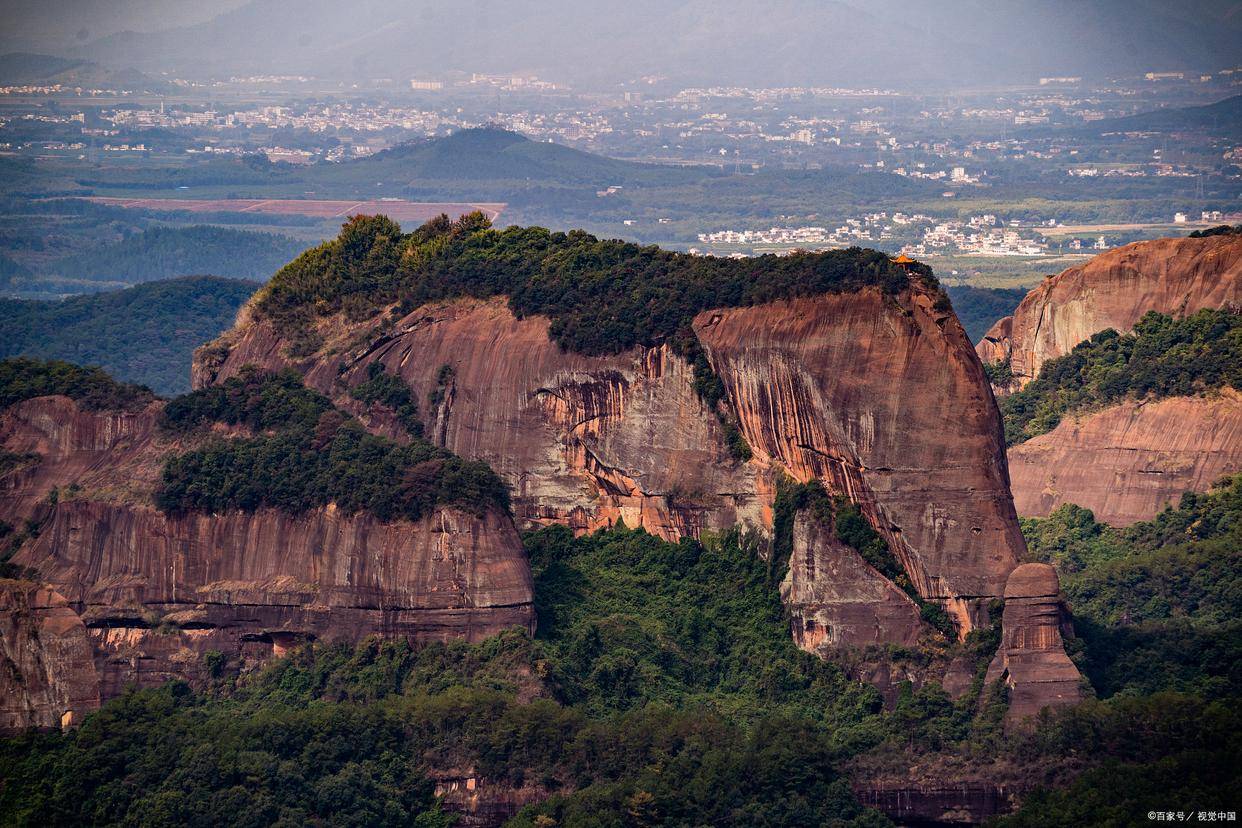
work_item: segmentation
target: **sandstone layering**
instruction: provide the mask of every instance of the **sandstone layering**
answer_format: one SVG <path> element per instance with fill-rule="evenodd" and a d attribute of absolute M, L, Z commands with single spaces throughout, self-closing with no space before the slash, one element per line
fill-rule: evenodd
<path fill-rule="evenodd" d="M 1090 508 L 1099 520 L 1119 526 L 1150 519 L 1186 491 L 1204 491 L 1222 475 L 1242 470 L 1242 396 L 1227 388 L 1206 398 L 1177 398 L 1146 402 L 1126 401 L 1106 409 L 1067 417 L 1052 431 L 1011 447 L 1008 452 L 1012 490 L 1018 514 L 1043 517 L 1065 502 Z M 1131 244 L 1103 254 L 1046 280 L 1026 296 L 1013 315 L 997 322 L 975 348 L 985 363 L 1010 360 L 1014 384 L 998 393 L 1021 388 L 1037 376 L 1043 363 L 1072 351 L 1074 346 L 1105 328 L 1128 331 L 1150 310 L 1179 317 L 1206 308 L 1242 308 L 1242 235 L 1222 235 L 1203 238 L 1171 238 Z"/>
<path fill-rule="evenodd" d="M 217 651 L 246 666 L 309 640 L 354 641 L 371 634 L 426 640 L 478 640 L 512 626 L 534 629 L 529 566 L 511 517 L 491 507 L 477 514 L 443 506 L 422 520 L 382 523 L 367 514 L 345 515 L 330 506 L 294 516 L 272 510 L 167 516 L 149 504 L 163 454 L 174 447 L 154 428 L 160 404 L 132 417 L 83 410 L 66 397 L 45 397 L 20 402 L 0 414 L 0 440 L 7 451 L 40 453 L 40 461 L 5 477 L 0 492 L 4 520 L 35 518 L 40 530 L 12 558 L 57 590 L 13 587 L 9 595 L 56 595 L 25 600 L 33 622 L 5 621 L 21 629 L 49 627 L 43 621 L 53 610 L 59 626 L 71 615 L 93 666 L 55 655 L 66 637 L 22 632 L 11 646 L 19 655 L 47 644 L 40 669 L 28 668 L 41 657 L 15 658 L 22 675 L 46 675 L 49 689 L 42 698 L 32 699 L 7 717 L 11 728 L 60 722 L 44 709 L 82 711 L 81 698 L 110 698 L 130 684 L 154 685 L 172 678 L 205 679 L 205 654 Z M 66 494 L 49 504 L 49 486 L 60 486 Z"/>
<path fill-rule="evenodd" d="M 1009 491 L 1000 421 L 983 372 L 957 320 L 924 289 L 913 288 L 894 298 L 871 288 L 850 294 L 835 294 L 701 313 L 693 330 L 725 386 L 728 402 L 754 455 L 748 463 L 732 460 L 719 422 L 693 392 L 689 365 L 664 345 L 598 358 L 564 351 L 548 337 L 547 318 L 515 319 L 503 299 L 463 299 L 418 308 L 392 323 L 379 316 L 362 329 L 334 318 L 321 322 L 324 348 L 310 358 L 294 359 L 272 322 L 246 318 L 222 339 L 200 351 L 193 380 L 198 387 L 234 376 L 246 365 L 301 370 L 308 384 L 348 408 L 348 388 L 364 380 L 373 361 L 402 377 L 419 400 L 439 399 L 434 409 L 422 411 L 427 435 L 458 455 L 488 462 L 511 486 L 518 523 L 535 526 L 557 520 L 585 532 L 620 520 L 671 540 L 739 525 L 769 535 L 778 473 L 802 482 L 817 479 L 856 502 L 890 545 L 921 596 L 944 603 L 965 632 L 978 622 L 982 605 L 1001 591 L 1024 549 Z M 825 624 L 850 601 L 870 601 L 872 573 L 859 573 L 859 581 L 836 584 L 833 601 L 800 605 Z M 874 634 L 841 617 L 836 640 L 844 645 L 872 642 Z M 388 411 L 357 411 L 374 429 L 396 435 L 399 429 Z M 798 595 L 814 592 L 794 583 Z"/>
<path fill-rule="evenodd" d="M 1242 307 L 1242 235 L 1220 235 L 1203 238 L 1168 238 L 1130 244 L 1102 254 L 1046 280 L 1024 298 L 1012 316 L 996 322 L 976 347 L 982 361 L 988 364 L 1008 360 L 1018 388 L 1037 377 L 1043 363 L 1068 353 L 1074 346 L 1099 331 L 1112 328 L 1122 332 L 1130 330 L 1149 310 L 1180 317 L 1205 308 Z"/>

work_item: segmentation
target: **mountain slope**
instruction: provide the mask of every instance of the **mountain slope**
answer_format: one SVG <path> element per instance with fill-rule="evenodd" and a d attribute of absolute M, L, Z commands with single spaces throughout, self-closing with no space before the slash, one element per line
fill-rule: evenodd
<path fill-rule="evenodd" d="M 70 256 L 50 263 L 43 269 L 50 275 L 71 279 L 136 283 L 206 273 L 241 279 L 265 279 L 305 246 L 297 240 L 273 234 L 205 226 L 155 227 L 123 240 L 86 253 Z"/>
<path fill-rule="evenodd" d="M 255 283 L 218 277 L 198 276 L 149 283 L 120 291 L 75 297 L 59 301 L 31 301 L 0 298 L 0 358 L 28 356 L 102 366 L 118 378 L 148 386 L 160 394 L 169 395 L 188 391 L 192 349 L 230 327 L 240 307 L 259 286 Z"/>

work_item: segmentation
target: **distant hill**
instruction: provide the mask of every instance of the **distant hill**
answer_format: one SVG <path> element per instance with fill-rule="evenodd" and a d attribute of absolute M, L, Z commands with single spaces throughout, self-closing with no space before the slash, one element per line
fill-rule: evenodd
<path fill-rule="evenodd" d="M 1011 315 L 1028 291 L 1021 288 L 983 288 L 968 286 L 952 286 L 947 289 L 955 311 L 971 342 L 978 342 L 991 325 L 1003 317 Z"/>
<path fill-rule="evenodd" d="M 149 283 L 124 290 L 54 301 L 0 300 L 0 358 L 23 356 L 60 359 L 87 365 L 99 365 L 120 379 L 145 385 L 166 396 L 188 391 L 192 349 L 212 339 L 231 326 L 240 307 L 258 287 L 257 283 L 211 276 L 196 276 Z"/>
<path fill-rule="evenodd" d="M 136 70 L 130 69 L 112 69 L 87 60 L 66 58 L 43 54 L 16 52 L 0 55 L 0 85 L 95 85 L 154 91 L 161 91 L 169 87 L 168 83 L 151 78 Z"/>
<path fill-rule="evenodd" d="M 209 273 L 239 279 L 266 279 L 306 247 L 305 243 L 285 236 L 201 225 L 186 227 L 155 227 L 111 245 L 55 261 L 43 269 L 47 275 L 73 279 L 137 283 L 186 275 Z"/>
<path fill-rule="evenodd" d="M 27 278 L 32 274 L 28 268 L 4 254 L 0 252 L 0 286 L 8 285 L 12 280 L 18 280 Z"/>
<path fill-rule="evenodd" d="M 698 180 L 717 173 L 717 168 L 691 168 L 638 163 L 613 159 L 550 142 L 534 141 L 518 133 L 495 127 L 464 129 L 447 136 L 407 142 L 362 160 L 334 165 L 321 165 L 307 174 L 312 180 L 330 182 L 340 179 L 389 180 L 406 183 L 457 181 L 462 182 L 499 181 L 562 186 L 643 183 L 680 183 Z"/>
<path fill-rule="evenodd" d="M 1093 132 L 1112 131 L 1171 131 L 1197 129 L 1207 129 L 1235 135 L 1242 129 L 1242 95 L 1236 95 L 1212 104 L 1181 108 L 1167 108 L 1120 118 L 1103 120 L 1092 123 L 1090 127 Z"/>

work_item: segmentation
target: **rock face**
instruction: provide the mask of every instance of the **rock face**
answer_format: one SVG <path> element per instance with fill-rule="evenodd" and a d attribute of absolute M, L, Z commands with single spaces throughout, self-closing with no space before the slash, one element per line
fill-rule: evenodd
<path fill-rule="evenodd" d="M 854 784 L 854 792 L 862 805 L 879 810 L 900 826 L 980 825 L 990 818 L 1010 812 L 1016 804 L 1016 795 L 1022 792 L 982 782 L 949 782 L 913 784 L 907 781 L 882 784 Z"/>
<path fill-rule="evenodd" d="M 48 586 L 24 581 L 0 580 L 0 732 L 9 733 L 31 728 L 68 727 L 100 705 L 100 688 L 87 631 L 81 619 L 64 598 Z"/>
<path fill-rule="evenodd" d="M 985 683 L 989 686 L 1002 678 L 1009 689 L 1008 723 L 1017 723 L 1046 707 L 1072 704 L 1083 699 L 1082 676 L 1064 651 L 1062 628 L 1068 624 L 1061 603 L 1059 581 L 1055 569 L 1048 564 L 1028 563 L 1017 567 L 1009 577 L 1005 590 L 1005 605 L 1002 623 L 1002 642 L 987 672 Z"/>
<path fill-rule="evenodd" d="M 1068 353 L 1074 346 L 1102 329 L 1130 330 L 1148 310 L 1182 317 L 1203 308 L 1242 307 L 1242 236 L 1225 235 L 1202 238 L 1171 238 L 1135 243 L 1109 251 L 1043 282 L 1022 300 L 1012 317 L 999 320 L 976 347 L 982 361 L 989 363 L 1009 359 L 1018 388 L 1036 378 L 1044 362 Z"/>
<path fill-rule="evenodd" d="M 1009 448 L 1009 459 L 1015 505 L 1020 514 L 1043 517 L 1065 502 L 1092 509 L 1097 519 L 1119 527 L 1151 518 L 1186 491 L 1204 491 L 1221 476 L 1242 471 L 1242 394 L 1228 388 L 1207 397 L 1180 397 L 1147 402 L 1127 402 L 1074 419 L 1065 419 L 1053 431 Z"/>
<path fill-rule="evenodd" d="M 798 480 L 821 479 L 832 493 L 844 494 L 857 503 L 893 551 L 920 595 L 943 601 L 965 630 L 977 621 L 977 598 L 997 595 L 1025 546 L 1011 508 L 999 417 L 981 368 L 954 316 L 935 310 L 930 296 L 916 293 L 895 302 L 872 290 L 853 295 L 835 295 L 705 313 L 695 319 L 695 329 L 725 385 L 759 466 L 782 468 Z"/>
<path fill-rule="evenodd" d="M 782 599 L 790 611 L 794 639 L 800 647 L 811 652 L 826 653 L 843 644 L 862 646 L 869 644 L 895 643 L 907 646 L 916 643 L 922 630 L 918 609 L 909 597 L 868 563 L 854 550 L 840 542 L 831 531 L 804 513 L 797 516 L 793 530 L 793 547 L 788 572 L 781 588 Z"/>
<path fill-rule="evenodd" d="M 722 381 L 754 458 L 742 464 L 731 459 L 722 427 L 693 392 L 690 367 L 667 347 L 637 348 L 614 356 L 592 357 L 563 351 L 549 338 L 547 318 L 515 319 L 503 298 L 486 301 L 466 299 L 421 307 L 394 322 L 384 314 L 360 325 L 329 318 L 318 327 L 324 343 L 318 354 L 298 359 L 269 322 L 245 317 L 234 330 L 198 353 L 194 377 L 196 387 L 223 380 L 250 363 L 268 370 L 294 366 L 309 384 L 355 410 L 347 392 L 377 361 L 406 380 L 420 402 L 427 435 L 459 455 L 488 462 L 511 485 L 517 519 L 528 526 L 561 521 L 583 532 L 621 520 L 670 539 L 737 525 L 770 532 L 777 474 L 824 481 L 831 491 L 854 499 L 893 548 L 921 595 L 944 602 L 967 631 L 976 620 L 981 599 L 998 595 L 1024 548 L 1010 499 L 999 418 L 980 365 L 953 314 L 935 308 L 935 297 L 918 287 L 894 298 L 873 290 L 703 313 L 694 322 L 694 331 Z M 357 411 L 374 430 L 396 434 L 396 423 L 382 411 Z M 795 584 L 793 595 L 812 596 L 816 588 Z M 861 597 L 871 588 L 865 581 L 857 586 Z"/>
<path fill-rule="evenodd" d="M 126 684 L 153 685 L 174 677 L 201 679 L 207 669 L 203 656 L 213 650 L 244 667 L 310 639 L 353 641 L 370 634 L 420 639 L 483 638 L 515 625 L 533 630 L 532 587 L 528 564 L 512 519 L 494 508 L 476 513 L 442 507 L 423 520 L 382 523 L 367 515 L 343 515 L 331 506 L 295 516 L 273 511 L 171 517 L 149 505 L 163 454 L 176 447 L 154 429 L 159 407 L 127 419 L 82 410 L 66 397 L 27 400 L 0 413 L 0 438 L 8 451 L 41 454 L 36 465 L 23 467 L 0 480 L 0 519 L 33 518 L 40 528 L 13 557 L 13 563 L 34 570 L 62 596 L 62 614 L 71 614 L 94 650 L 95 698 L 115 696 Z M 50 486 L 78 486 L 50 503 Z"/>

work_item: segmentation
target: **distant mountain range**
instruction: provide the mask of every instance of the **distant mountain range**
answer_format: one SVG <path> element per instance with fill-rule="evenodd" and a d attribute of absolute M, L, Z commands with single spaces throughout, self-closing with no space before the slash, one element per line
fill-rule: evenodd
<path fill-rule="evenodd" d="M 1189 0 L 1176 4 L 1152 0 L 998 0 L 950 0 L 934 3 L 912 0 L 775 0 L 760 3 L 737 0 L 633 0 L 624 4 L 570 0 L 480 0 L 468 3 L 406 2 L 402 0 L 357 0 L 347 6 L 333 0 L 250 0 L 203 22 L 179 25 L 194 18 L 180 4 L 170 10 L 167 29 L 152 32 L 151 15 L 132 14 L 138 31 L 117 31 L 81 42 L 70 38 L 72 56 L 149 71 L 190 73 L 297 72 L 333 77 L 402 79 L 451 71 L 525 73 L 581 85 L 606 85 L 656 74 L 682 83 L 773 85 L 781 84 L 866 85 L 935 84 L 975 85 L 1036 78 L 1042 74 L 1101 76 L 1154 70 L 1213 69 L 1242 62 L 1242 14 L 1237 0 Z M 138 8 L 137 0 L 128 0 L 117 8 Z"/>

